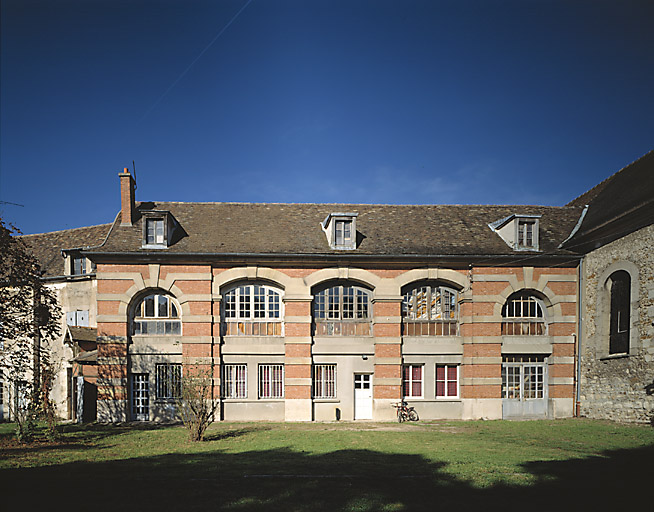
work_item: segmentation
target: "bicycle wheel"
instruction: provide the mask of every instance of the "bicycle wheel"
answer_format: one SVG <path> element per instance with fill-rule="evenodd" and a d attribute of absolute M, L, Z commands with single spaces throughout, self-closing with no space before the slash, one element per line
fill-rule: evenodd
<path fill-rule="evenodd" d="M 408 418 L 410 421 L 418 421 L 419 419 L 418 413 L 413 409 L 412 409 L 409 411 Z"/>
<path fill-rule="evenodd" d="M 397 415 L 397 420 L 400 424 L 403 421 L 402 416 L 402 411 L 399 409 L 398 408 Z"/>

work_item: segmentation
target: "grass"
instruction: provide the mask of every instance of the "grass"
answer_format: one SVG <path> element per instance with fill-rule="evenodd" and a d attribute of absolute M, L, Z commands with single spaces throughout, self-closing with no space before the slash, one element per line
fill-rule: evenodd
<path fill-rule="evenodd" d="M 289 424 L 261 423 L 222 423 L 211 426 L 206 443 L 187 443 L 185 429 L 175 426 L 139 425 L 64 425 L 58 444 L 36 443 L 25 447 L 14 442 L 11 425 L 0 425 L 0 501 L 3 505 L 60 501 L 98 510 L 113 510 L 127 505 L 138 510 L 186 510 L 391 511 L 436 510 L 450 505 L 465 510 L 474 507 L 508 510 L 605 510 L 618 506 L 640 505 L 642 510 L 654 510 L 649 486 L 654 450 L 654 429 L 649 426 L 572 419 L 551 421 L 420 422 L 416 424 L 371 423 Z"/>

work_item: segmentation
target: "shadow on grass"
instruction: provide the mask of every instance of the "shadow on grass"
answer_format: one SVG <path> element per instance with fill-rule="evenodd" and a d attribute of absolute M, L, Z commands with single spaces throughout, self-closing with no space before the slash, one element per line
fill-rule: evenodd
<path fill-rule="evenodd" d="M 205 510 L 267 511 L 271 510 L 307 512 L 347 510 L 368 511 L 431 511 L 453 506 L 462 511 L 482 506 L 485 510 L 557 511 L 605 510 L 640 505 L 636 510 L 652 510 L 649 470 L 654 459 L 654 447 L 611 451 L 592 458 L 528 463 L 522 468 L 537 478 L 532 486 L 498 485 L 480 489 L 448 473 L 446 463 L 429 461 L 418 455 L 390 454 L 367 450 L 344 450 L 318 455 L 280 449 L 230 453 L 218 449 L 208 453 L 174 454 L 101 462 L 88 461 L 30 468 L 14 468 L 0 471 L 3 507 L 24 506 L 34 509 L 40 505 L 51 506 L 53 500 L 68 499 L 94 510 L 114 510 L 127 507 L 134 510 Z M 246 434 L 248 428 L 229 432 L 233 437 Z"/>
<path fill-rule="evenodd" d="M 228 430 L 220 432 L 209 432 L 205 437 L 205 442 L 218 441 L 225 439 L 240 437 L 251 433 L 264 431 L 271 430 L 271 427 L 261 425 L 263 426 L 257 426 L 245 427 L 237 429 Z"/>

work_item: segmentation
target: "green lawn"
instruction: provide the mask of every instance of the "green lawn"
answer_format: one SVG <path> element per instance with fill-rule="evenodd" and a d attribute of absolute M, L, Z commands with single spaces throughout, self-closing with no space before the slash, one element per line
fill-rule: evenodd
<path fill-rule="evenodd" d="M 653 427 L 573 419 L 553 421 L 511 422 L 420 422 L 415 424 L 373 423 L 288 424 L 266 423 L 224 423 L 211 426 L 206 443 L 188 444 L 184 428 L 149 425 L 119 426 L 64 426 L 60 443 L 20 446 L 13 440 L 12 425 L 0 424 L 0 510 L 13 510 L 8 506 L 26 504 L 31 511 L 38 505 L 54 506 L 58 503 L 95 510 L 199 510 L 378 511 L 438 510 L 447 507 L 530 511 L 561 510 L 610 510 L 634 505 L 637 510 L 654 511 L 654 495 L 650 489 L 654 456 L 654 431 Z"/>

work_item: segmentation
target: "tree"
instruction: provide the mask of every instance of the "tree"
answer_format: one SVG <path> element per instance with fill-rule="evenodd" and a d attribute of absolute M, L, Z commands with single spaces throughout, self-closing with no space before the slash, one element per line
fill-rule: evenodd
<path fill-rule="evenodd" d="M 181 380 L 181 393 L 177 402 L 179 414 L 189 433 L 189 440 L 194 442 L 203 440 L 206 430 L 213 420 L 213 416 L 218 404 L 212 398 L 213 379 L 210 369 L 199 365 L 184 365 L 184 374 Z"/>
<path fill-rule="evenodd" d="M 17 426 L 17 435 L 20 441 L 30 441 L 34 433 L 35 422 L 38 415 L 43 415 L 48 422 L 51 434 L 54 434 L 54 409 L 49 397 L 52 386 L 53 366 L 50 356 L 50 344 L 59 337 L 61 312 L 55 292 L 44 284 L 39 263 L 21 238 L 17 237 L 20 231 L 12 225 L 7 226 L 0 218 L 0 335 L 4 348 L 0 356 L 0 376 L 9 386 L 11 398 L 8 402 Z"/>

